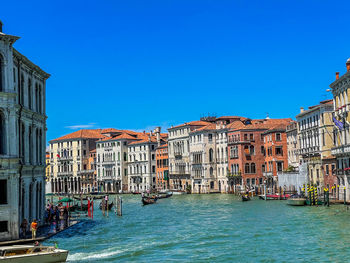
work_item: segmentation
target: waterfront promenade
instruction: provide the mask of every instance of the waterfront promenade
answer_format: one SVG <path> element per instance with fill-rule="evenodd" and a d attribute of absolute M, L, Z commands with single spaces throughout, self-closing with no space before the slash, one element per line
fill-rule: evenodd
<path fill-rule="evenodd" d="M 350 214 L 344 205 L 334 205 L 330 207 L 293 207 L 287 206 L 285 201 L 265 201 L 256 199 L 250 202 L 242 202 L 237 196 L 212 194 L 214 195 L 190 195 L 176 196 L 158 201 L 156 205 L 142 206 L 139 195 L 123 195 L 123 217 L 117 217 L 114 213 L 110 213 L 108 217 L 103 217 L 101 211 L 97 209 L 93 221 L 86 221 L 73 227 L 68 231 L 59 234 L 44 243 L 51 245 L 57 242 L 59 247 L 70 250 L 68 262 L 341 262 L 346 262 L 350 260 L 350 249 L 347 245 L 347 241 L 350 234 L 350 227 L 347 223 L 350 219 Z"/>

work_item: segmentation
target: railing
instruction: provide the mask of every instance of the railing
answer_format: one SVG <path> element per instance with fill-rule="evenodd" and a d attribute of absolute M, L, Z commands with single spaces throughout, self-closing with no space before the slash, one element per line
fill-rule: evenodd
<path fill-rule="evenodd" d="M 61 157 L 57 160 L 63 162 L 64 161 L 68 161 L 73 160 L 73 157 L 69 156 L 64 156 L 66 157 Z"/>
<path fill-rule="evenodd" d="M 77 172 L 78 175 L 85 174 L 90 174 L 95 172 L 95 170 L 91 169 L 89 170 L 81 170 Z"/>
<path fill-rule="evenodd" d="M 272 177 L 273 176 L 273 172 L 269 171 L 271 172 L 263 172 L 263 176 L 266 177 Z"/>
<path fill-rule="evenodd" d="M 59 172 L 58 171 L 57 176 L 73 176 L 73 172 Z"/>
<path fill-rule="evenodd" d="M 338 155 L 346 153 L 349 153 L 350 151 L 350 145 L 343 145 L 338 147 L 332 148 L 331 153 L 333 155 Z"/>

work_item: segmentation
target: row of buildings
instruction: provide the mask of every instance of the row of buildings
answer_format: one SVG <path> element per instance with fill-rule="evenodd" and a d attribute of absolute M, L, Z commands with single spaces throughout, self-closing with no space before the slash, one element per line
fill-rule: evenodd
<path fill-rule="evenodd" d="M 321 193 L 325 187 L 330 189 L 334 198 L 350 200 L 350 148 L 349 119 L 348 113 L 350 105 L 348 101 L 350 77 L 350 60 L 346 63 L 347 71 L 342 77 L 336 72 L 336 80 L 330 86 L 334 98 L 323 101 L 306 109 L 300 107 L 300 112 L 295 118 L 275 119 L 252 119 L 238 116 L 206 117 L 193 121 L 170 127 L 167 133 L 161 133 L 160 127 L 148 133 L 113 129 L 81 130 L 50 141 L 48 177 L 52 192 L 61 193 L 102 192 L 137 192 L 168 189 L 176 191 L 186 191 L 194 193 L 228 193 L 250 188 L 262 192 L 265 185 L 270 193 L 277 190 L 279 173 L 298 172 L 300 165 L 306 164 L 307 182 L 317 186 Z"/>
<path fill-rule="evenodd" d="M 188 191 L 194 193 L 223 193 L 232 192 L 244 188 L 257 188 L 261 191 L 264 184 L 268 184 L 273 187 L 278 171 L 284 171 L 288 166 L 288 157 L 286 127 L 296 122 L 291 119 L 267 119 L 253 120 L 248 118 L 235 116 L 223 116 L 218 118 L 214 117 L 208 117 L 169 128 L 167 133 L 162 133 L 159 127 L 149 133 L 124 130 L 108 129 L 81 130 L 50 141 L 48 178 L 51 185 L 51 191 L 57 193 L 106 192 L 136 192 L 171 189 L 177 191 Z"/>

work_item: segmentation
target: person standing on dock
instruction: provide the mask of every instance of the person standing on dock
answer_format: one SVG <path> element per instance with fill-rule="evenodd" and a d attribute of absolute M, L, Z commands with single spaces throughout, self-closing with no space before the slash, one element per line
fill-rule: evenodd
<path fill-rule="evenodd" d="M 36 220 L 35 218 L 31 224 L 32 238 L 33 239 L 37 238 L 36 237 L 36 233 L 38 225 L 37 221 Z"/>
<path fill-rule="evenodd" d="M 27 219 L 23 219 L 23 220 L 20 226 L 21 232 L 23 238 L 26 238 L 26 234 L 28 225 L 28 223 Z"/>

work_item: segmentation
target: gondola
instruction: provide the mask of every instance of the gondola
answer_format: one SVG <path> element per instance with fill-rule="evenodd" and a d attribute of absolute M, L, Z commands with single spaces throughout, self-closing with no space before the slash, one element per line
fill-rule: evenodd
<path fill-rule="evenodd" d="M 111 210 L 114 204 L 113 205 L 113 201 L 112 203 L 108 204 L 108 210 Z M 99 207 L 102 211 L 102 201 L 99 206 Z"/>
<path fill-rule="evenodd" d="M 143 196 L 142 201 L 143 205 L 147 205 L 156 203 L 157 199 L 158 198 L 144 197 Z"/>
<path fill-rule="evenodd" d="M 242 195 L 242 201 L 249 201 L 252 199 L 247 195 Z"/>

